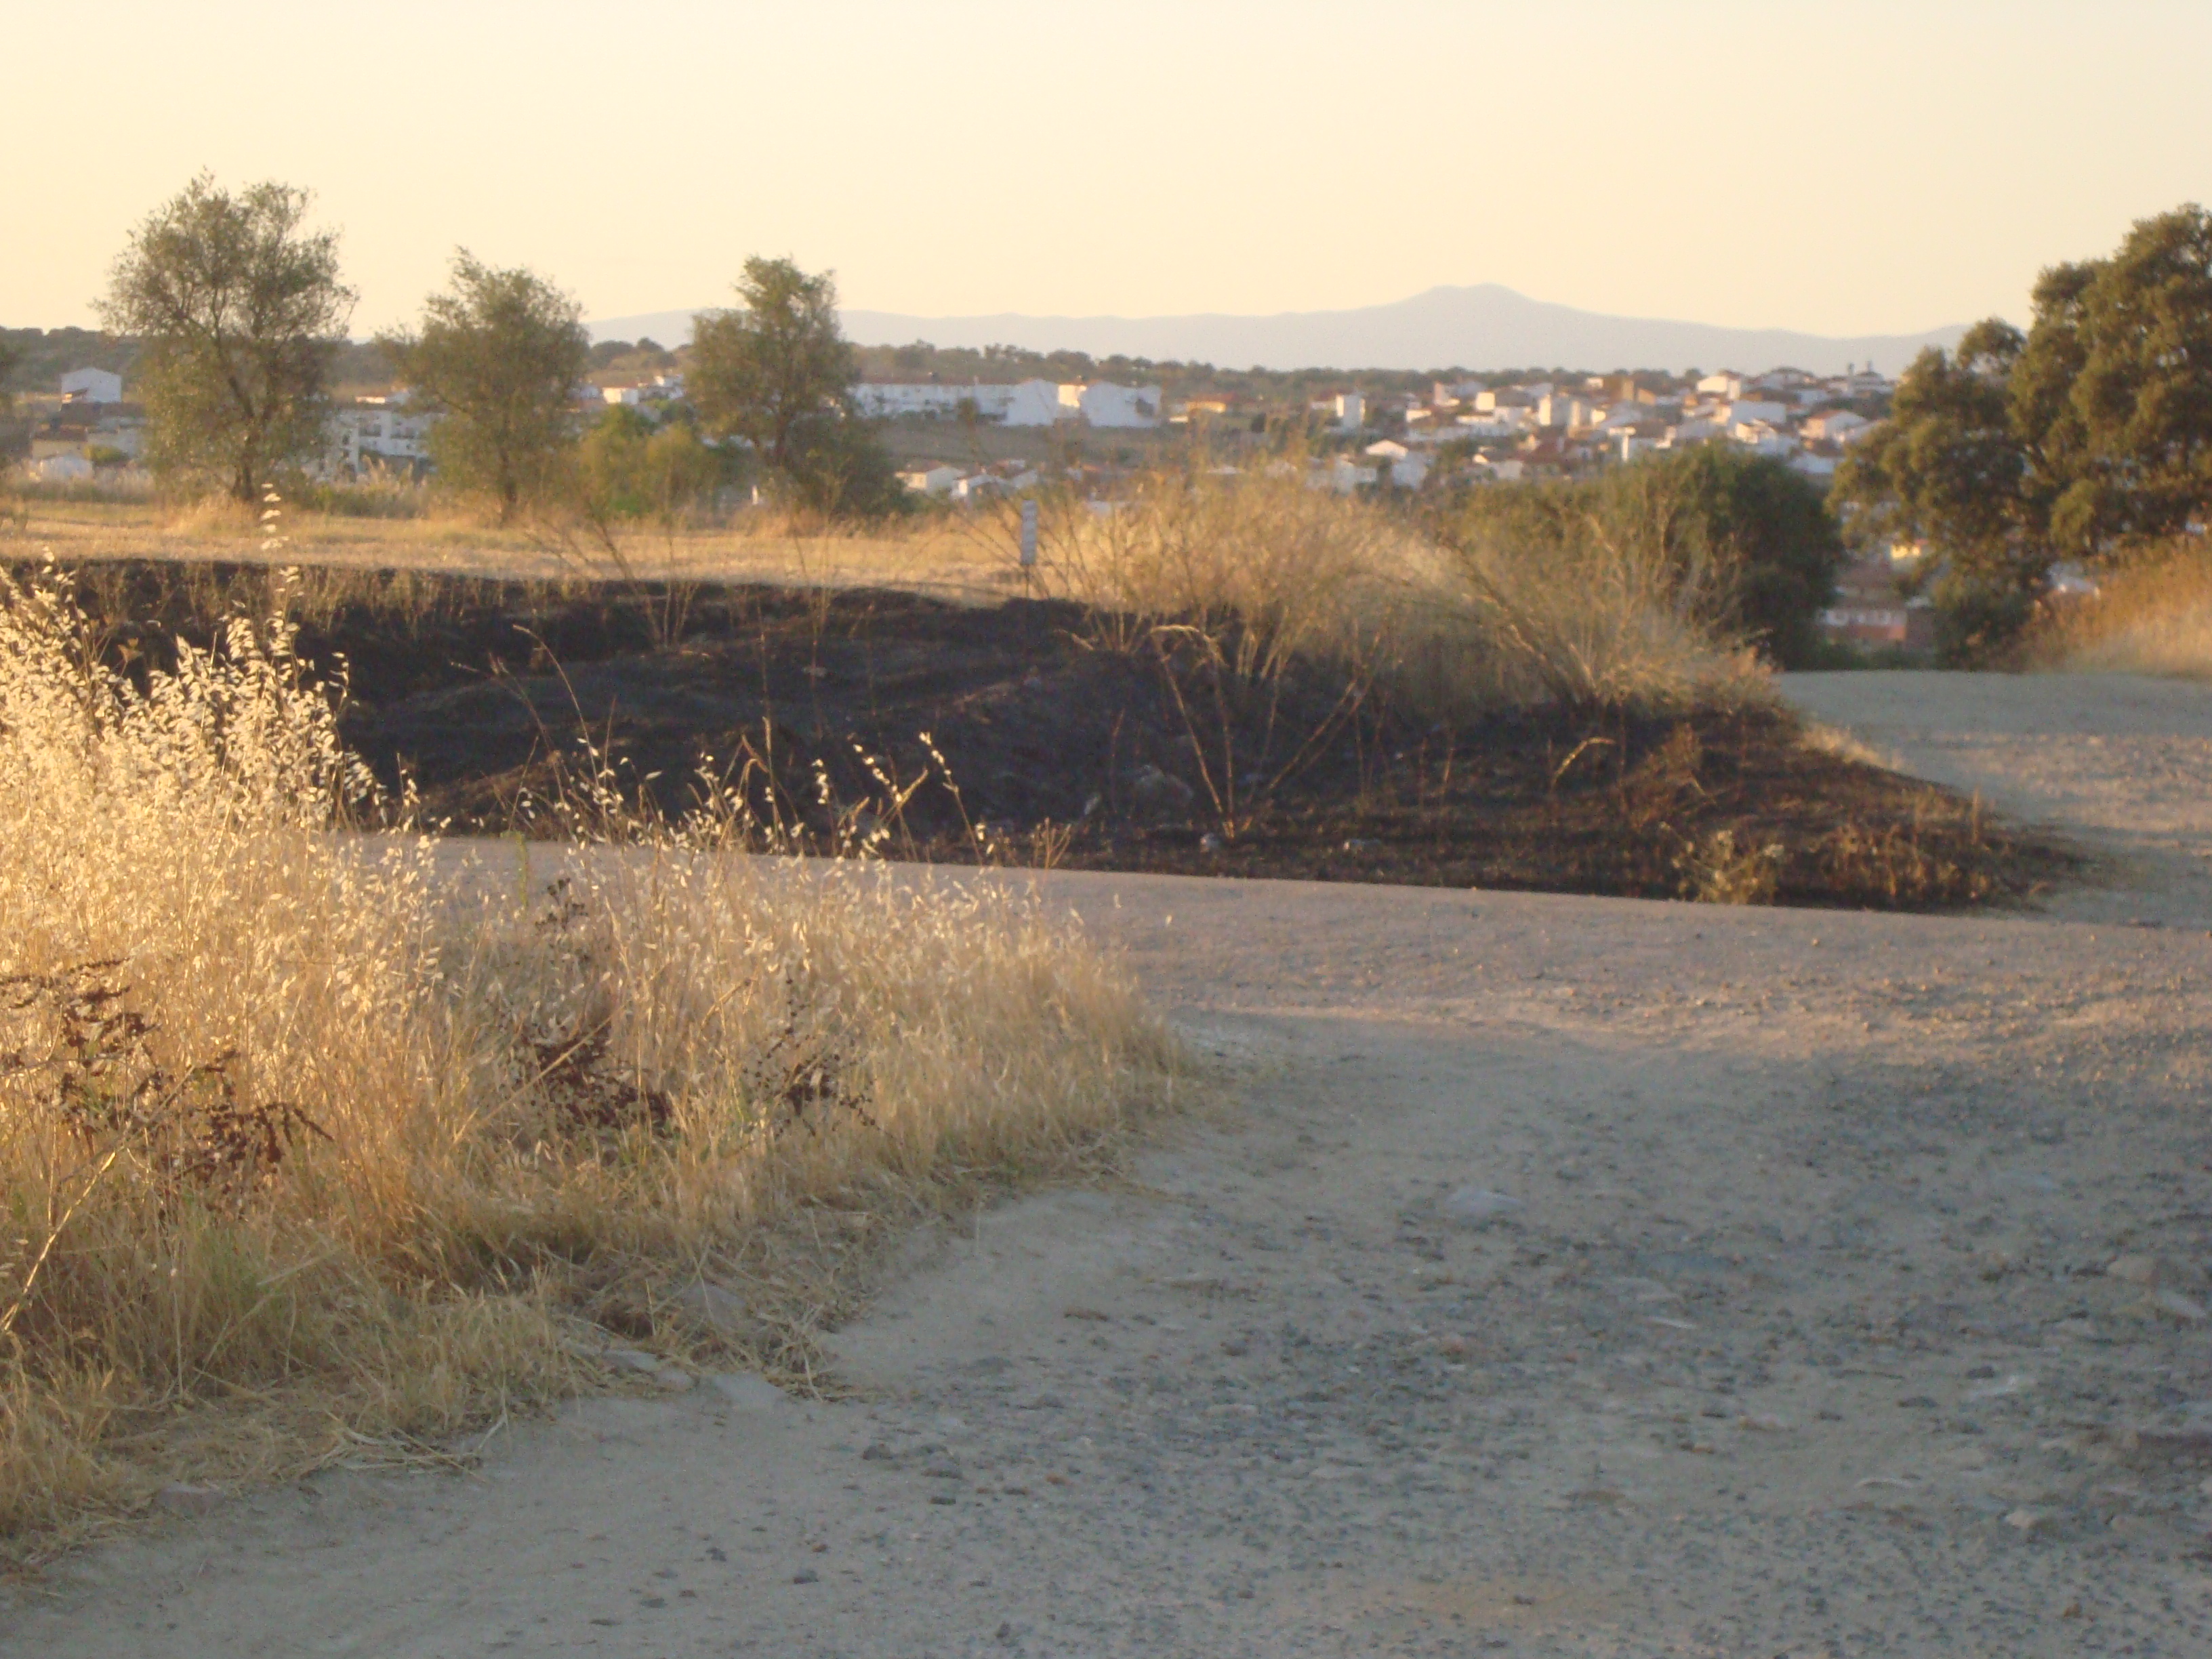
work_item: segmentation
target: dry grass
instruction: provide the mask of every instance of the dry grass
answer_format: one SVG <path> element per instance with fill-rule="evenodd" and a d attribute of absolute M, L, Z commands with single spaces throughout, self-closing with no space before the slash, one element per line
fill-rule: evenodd
<path fill-rule="evenodd" d="M 2038 665 L 2078 672 L 2119 672 L 2212 679 L 2212 551 L 2199 539 L 2178 544 L 2161 553 L 2101 579 L 2100 592 L 2094 598 L 2067 602 L 2030 642 L 2029 659 Z"/>
<path fill-rule="evenodd" d="M 686 528 L 672 537 L 642 527 L 617 531 L 618 562 L 570 526 L 553 522 L 497 528 L 465 512 L 440 512 L 413 518 L 375 518 L 288 508 L 283 549 L 267 550 L 255 512 L 223 501 L 170 511 L 152 506 L 33 501 L 21 504 L 26 516 L 19 527 L 0 520 L 0 552 L 48 553 L 67 567 L 82 568 L 130 557 L 195 563 L 226 560 L 367 571 L 393 569 L 458 575 L 550 580 L 594 576 L 723 582 L 756 581 L 832 588 L 887 585 L 962 600 L 996 602 L 1015 586 L 1017 574 L 1012 556 L 977 538 L 971 525 L 939 513 L 876 526 L 834 526 L 777 514 L 743 512 L 726 526 Z"/>
<path fill-rule="evenodd" d="M 1142 629 L 1167 618 L 1212 630 L 1235 617 L 1252 672 L 1295 657 L 1335 663 L 1437 718 L 1460 719 L 1492 708 L 1550 704 L 1650 711 L 1732 706 L 1760 695 L 1764 677 L 1711 621 L 1716 573 L 1674 570 L 1653 550 L 1589 537 L 1535 548 L 1503 538 L 1448 546 L 1405 515 L 1381 504 L 1307 488 L 1303 466 L 1291 461 L 1243 473 L 1152 474 L 1121 509 L 1104 516 L 1067 503 L 1044 532 L 1046 586 Z"/>
<path fill-rule="evenodd" d="M 1531 539 L 1504 533 L 1444 543 L 1399 510 L 1307 489 L 1299 457 L 1235 473 L 1166 469 L 1139 476 L 1109 514 L 1068 497 L 1046 499 L 1034 590 L 1119 614 L 1121 645 L 1171 620 L 1212 629 L 1233 617 L 1253 670 L 1298 655 L 1336 662 L 1452 717 L 1494 707 L 1559 703 L 1601 708 L 1681 708 L 1734 705 L 1760 694 L 1757 667 L 1716 623 L 1723 572 L 1674 568 L 1656 549 L 1583 533 Z M 888 586 L 963 600 L 997 602 L 1020 584 L 1013 503 L 874 526 L 836 526 L 763 513 L 738 513 L 726 527 L 623 531 L 613 555 L 556 523 L 498 529 L 458 513 L 390 520 L 292 512 L 281 550 L 264 549 L 254 514 L 220 501 L 164 515 L 152 508 L 38 503 L 17 541 L 76 567 L 129 556 L 189 562 L 220 559 L 555 580 L 587 576 L 694 581 L 761 581 L 822 590 Z"/>
<path fill-rule="evenodd" d="M 706 1334 L 670 1311 L 669 1290 L 702 1277 L 739 1283 L 780 1224 L 864 1243 L 880 1223 L 1079 1156 L 1128 1120 L 1175 1065 L 1172 1046 L 1115 967 L 1007 891 L 843 863 L 807 868 L 724 854 L 726 822 L 637 828 L 629 842 L 455 872 L 413 836 L 337 832 L 377 806 L 320 697 L 302 688 L 281 626 L 234 627 L 228 647 L 135 685 L 98 667 L 82 623 L 52 588 L 31 588 L 0 599 L 0 1534 L 16 1550 L 181 1475 L 252 1478 L 344 1455 L 392 1455 L 578 1382 L 572 1341 L 588 1319 L 672 1352 Z"/>

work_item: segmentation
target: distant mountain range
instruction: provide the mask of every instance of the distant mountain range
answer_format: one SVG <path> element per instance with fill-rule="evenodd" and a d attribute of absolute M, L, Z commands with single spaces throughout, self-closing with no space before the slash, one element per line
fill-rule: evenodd
<path fill-rule="evenodd" d="M 1920 334 L 1836 337 L 1778 329 L 1746 329 L 1660 319 L 1616 317 L 1536 301 L 1498 284 L 1437 288 L 1398 302 L 1353 309 L 1248 316 L 1204 314 L 1141 318 L 998 315 L 930 318 L 860 309 L 841 313 L 847 337 L 860 344 L 902 344 L 921 340 L 945 348 L 1004 344 L 1040 351 L 1073 349 L 1093 356 L 1206 362 L 1225 368 L 1382 369 L 1561 368 L 1578 370 L 1728 368 L 1752 371 L 1788 365 L 1825 375 L 1865 362 L 1893 375 L 1923 346 L 1954 344 L 1965 325 L 1954 325 Z M 691 313 L 669 312 L 599 320 L 589 325 L 594 340 L 651 338 L 672 346 L 690 338 Z"/>

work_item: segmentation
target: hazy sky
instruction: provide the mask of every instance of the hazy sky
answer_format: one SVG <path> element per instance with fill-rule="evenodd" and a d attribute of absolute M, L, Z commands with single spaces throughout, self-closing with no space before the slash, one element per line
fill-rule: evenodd
<path fill-rule="evenodd" d="M 130 227 L 204 166 L 230 184 L 270 177 L 313 187 L 321 218 L 341 228 L 360 333 L 411 314 L 456 246 L 555 276 L 599 317 L 718 302 L 748 252 L 782 253 L 837 272 L 847 305 L 921 313 L 1263 312 L 1376 304 L 1440 284 L 1498 281 L 1540 298 L 1607 312 L 1838 333 L 1915 331 L 1996 312 L 2021 318 L 2039 266 L 2109 250 L 2133 218 L 2212 195 L 2212 0 L 1391 0 L 1382 5 L 1297 0 L 793 0 L 781 4 L 380 0 L 376 5 L 113 0 L 85 12 L 45 0 L 0 0 L 12 155 L 0 224 L 0 324 L 82 324 Z"/>

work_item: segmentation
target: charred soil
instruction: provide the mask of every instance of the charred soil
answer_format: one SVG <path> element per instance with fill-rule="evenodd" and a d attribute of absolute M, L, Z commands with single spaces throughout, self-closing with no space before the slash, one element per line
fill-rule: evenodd
<path fill-rule="evenodd" d="M 1231 673 L 1180 633 L 1042 600 L 970 608 L 897 592 L 533 583 L 390 574 L 353 578 L 294 607 L 301 657 L 349 680 L 344 736 L 391 783 L 413 779 L 426 820 L 457 833 L 563 834 L 588 804 L 590 779 L 651 811 L 680 815 L 713 780 L 777 844 L 808 850 L 869 842 L 887 855 L 956 861 L 994 858 L 1075 867 L 1888 908 L 1942 908 L 2031 899 L 2078 862 L 2068 849 L 1992 820 L 1975 802 L 1810 743 L 1794 715 L 1771 706 L 1659 717 L 1565 708 L 1503 711 L 1455 726 L 1418 718 L 1379 687 L 1326 664 L 1296 663 L 1275 677 Z M 178 636 L 204 644 L 217 617 L 263 604 L 264 568 L 138 564 L 106 566 L 82 590 L 123 660 L 161 661 Z"/>

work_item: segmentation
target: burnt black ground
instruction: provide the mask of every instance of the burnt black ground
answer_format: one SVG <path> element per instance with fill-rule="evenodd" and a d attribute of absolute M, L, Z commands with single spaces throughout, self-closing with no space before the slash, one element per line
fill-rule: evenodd
<path fill-rule="evenodd" d="M 736 789 L 757 818 L 817 849 L 874 830 L 889 855 L 956 863 L 985 857 L 1093 869 L 1565 891 L 1650 897 L 1754 896 L 1787 903 L 1914 909 L 2013 902 L 2045 891 L 2070 867 L 2061 848 L 2011 832 L 1954 794 L 1806 742 L 1799 720 L 1778 706 L 1668 719 L 1571 708 L 1505 711 L 1449 726 L 1313 661 L 1271 680 L 1216 681 L 1188 653 L 1171 659 L 1121 623 L 1066 603 L 1016 600 L 983 608 L 888 591 L 534 583 L 392 574 L 351 577 L 299 606 L 298 653 L 319 672 L 347 678 L 343 734 L 392 786 L 412 779 L 427 821 L 458 833 L 569 834 L 557 802 L 579 800 L 595 775 L 621 798 L 673 818 L 695 805 L 708 777 Z M 265 570 L 148 565 L 106 569 L 89 599 L 143 661 L 161 661 L 169 632 L 204 641 L 227 608 L 265 605 Z"/>

